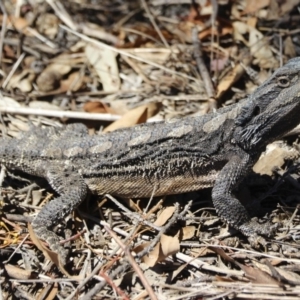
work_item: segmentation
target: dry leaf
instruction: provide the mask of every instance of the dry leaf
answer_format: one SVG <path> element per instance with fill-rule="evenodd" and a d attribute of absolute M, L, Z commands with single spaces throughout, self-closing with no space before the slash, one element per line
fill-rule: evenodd
<path fill-rule="evenodd" d="M 279 4 L 280 12 L 280 16 L 282 16 L 289 12 L 298 5 L 300 1 L 298 0 L 286 0 L 284 1 L 271 1 L 273 2 L 277 2 L 278 6 Z"/>
<path fill-rule="evenodd" d="M 84 110 L 84 111 L 92 113 L 111 113 L 111 111 L 108 111 L 108 106 L 105 104 L 99 101 L 89 101 L 85 103 L 83 108 Z"/>
<path fill-rule="evenodd" d="M 21 106 L 17 101 L 10 97 L 4 96 L 0 96 L 0 107 L 19 107 Z"/>
<path fill-rule="evenodd" d="M 166 207 L 161 213 L 158 217 L 156 221 L 155 220 L 154 225 L 159 226 L 163 226 L 173 214 L 175 210 L 175 206 L 169 206 L 171 207 Z"/>
<path fill-rule="evenodd" d="M 246 2 L 246 6 L 243 12 L 243 14 L 250 14 L 255 12 L 264 7 L 269 6 L 270 2 L 270 0 L 259 0 L 261 1 L 253 0 L 247 0 Z"/>
<path fill-rule="evenodd" d="M 107 92 L 114 92 L 119 90 L 120 86 L 120 80 L 118 67 L 116 59 L 116 53 L 110 49 L 104 48 L 100 48 L 90 44 L 88 44 L 85 49 L 85 53 L 87 58 L 89 62 L 94 68 L 99 77 L 103 87 L 103 90 Z"/>
<path fill-rule="evenodd" d="M 297 274 L 297 273 L 277 267 L 275 269 L 279 274 L 284 279 L 291 284 L 298 285 L 299 285 L 300 279 L 300 275 Z"/>
<path fill-rule="evenodd" d="M 263 34 L 251 25 L 253 25 L 249 20 L 250 24 L 246 24 L 242 22 L 237 21 L 232 24 L 234 29 L 233 34 L 235 40 L 239 40 L 243 42 L 246 46 L 250 48 L 250 52 L 254 57 L 254 63 L 259 65 L 262 68 L 275 68 L 279 66 L 278 60 L 274 56 L 270 44 L 267 39 L 265 39 Z M 245 34 L 249 36 L 248 42 L 244 37 Z"/>
<path fill-rule="evenodd" d="M 224 93 L 229 90 L 234 83 L 239 80 L 242 75 L 243 75 L 245 71 L 245 67 L 247 67 L 251 62 L 251 57 L 246 57 L 241 60 L 241 64 L 239 63 L 228 73 L 226 75 L 220 82 L 217 87 L 217 93 L 216 98 L 218 99 L 223 96 Z"/>
<path fill-rule="evenodd" d="M 252 53 L 255 58 L 253 61 L 254 64 L 258 64 L 261 68 L 274 68 L 272 69 L 279 67 L 279 61 L 275 58 L 271 49 L 271 46 L 267 39 L 264 39 L 264 35 L 260 32 L 254 28 L 250 26 L 249 29 L 249 44 L 251 55 Z"/>
<path fill-rule="evenodd" d="M 4 56 L 7 58 L 11 58 L 16 59 L 16 54 L 13 49 L 13 48 L 6 44 L 4 44 L 3 47 Z"/>
<path fill-rule="evenodd" d="M 37 30 L 42 34 L 46 36 L 51 39 L 54 39 L 57 35 L 59 29 L 59 25 L 60 23 L 58 18 L 56 15 L 49 13 L 44 13 L 40 15 L 39 15 L 36 21 Z"/>
<path fill-rule="evenodd" d="M 244 37 L 248 32 L 248 27 L 250 26 L 245 23 L 241 22 L 233 22 L 233 39 L 236 40 L 242 41 L 245 45 L 246 44 L 248 43 L 246 39 Z"/>
<path fill-rule="evenodd" d="M 108 132 L 113 131 L 117 129 L 133 126 L 137 124 L 144 123 L 145 123 L 148 118 L 156 114 L 157 112 L 157 105 L 153 103 L 151 103 L 146 105 L 140 106 L 129 111 L 125 114 L 122 117 L 122 118 L 114 122 L 108 126 L 102 131 L 104 132 Z"/>
<path fill-rule="evenodd" d="M 58 72 L 54 71 L 50 71 L 44 70 L 38 77 L 36 81 L 38 87 L 40 92 L 49 92 L 57 89 L 60 85 L 60 80 L 62 75 Z"/>
<path fill-rule="evenodd" d="M 180 249 L 180 245 L 178 237 L 173 237 L 165 235 L 162 235 L 161 240 L 162 254 L 163 252 L 164 257 L 163 259 L 168 256 L 177 253 Z"/>
<path fill-rule="evenodd" d="M 27 78 L 21 80 L 18 85 L 18 89 L 23 92 L 26 93 L 30 92 L 32 89 L 32 85 L 33 79 L 36 77 L 34 76 L 34 75 Z"/>
<path fill-rule="evenodd" d="M 47 68 L 45 68 L 44 72 L 52 72 L 57 73 L 61 75 L 65 75 L 69 73 L 72 69 L 71 65 L 66 61 L 61 61 L 60 63 L 58 62 L 53 63 L 47 66 Z M 59 59 L 60 60 L 62 60 L 61 56 Z"/>
<path fill-rule="evenodd" d="M 11 15 L 10 18 L 11 23 L 12 23 L 16 30 L 17 30 L 23 33 L 28 36 L 32 36 L 33 35 L 26 30 L 26 29 L 28 26 L 29 25 L 27 20 L 24 18 L 19 17 L 15 17 Z"/>
<path fill-rule="evenodd" d="M 53 91 L 57 89 L 61 86 L 60 80 L 62 76 L 68 74 L 72 69 L 72 68 L 67 62 L 63 62 L 61 56 L 60 58 L 61 62 L 56 62 L 49 65 L 44 69 L 38 77 L 37 80 L 37 84 L 38 86 L 40 91 L 47 92 Z M 68 90 L 69 89 L 63 89 L 62 92 L 64 92 Z M 78 73 L 77 71 L 76 74 Z"/>
<path fill-rule="evenodd" d="M 288 146 L 285 144 L 281 142 L 275 142 L 269 145 L 268 145 L 266 150 L 261 156 L 258 161 L 254 166 L 253 168 L 254 172 L 258 173 L 262 175 L 264 174 L 272 176 L 274 168 L 279 168 L 284 164 L 285 160 L 298 158 L 297 157 L 299 156 L 299 152 L 293 148 Z"/>
<path fill-rule="evenodd" d="M 67 79 L 63 80 L 61 80 L 59 91 L 61 93 L 68 92 L 66 91 L 71 91 L 76 92 L 85 87 L 85 77 L 81 75 L 82 74 L 78 71 L 70 74 Z"/>
<path fill-rule="evenodd" d="M 120 119 L 114 122 L 108 126 L 102 131 L 104 132 L 110 132 L 118 129 L 132 126 L 138 124 L 146 122 L 147 118 L 147 106 L 141 106 L 132 110 L 127 113 Z"/>
<path fill-rule="evenodd" d="M 267 273 L 257 268 L 255 268 L 243 265 L 244 264 L 239 264 L 239 265 L 251 282 L 259 284 L 271 284 L 275 285 L 280 286 L 280 284 L 277 280 L 272 277 Z"/>
<path fill-rule="evenodd" d="M 297 53 L 291 36 L 287 36 L 284 41 L 284 53 L 287 57 L 292 58 L 298 55 L 297 54 Z"/>
<path fill-rule="evenodd" d="M 9 277 L 16 279 L 23 280 L 27 280 L 32 278 L 32 271 L 30 270 L 25 270 L 23 269 L 10 264 L 4 264 L 4 267 Z"/>
<path fill-rule="evenodd" d="M 109 106 L 115 114 L 122 115 L 126 114 L 130 109 L 129 110 L 128 103 L 126 101 L 122 100 L 114 100 L 113 102 L 112 100 L 110 104 L 109 102 Z"/>
<path fill-rule="evenodd" d="M 180 233 L 182 236 L 181 240 L 187 240 L 193 238 L 195 234 L 196 228 L 195 226 L 187 226 L 183 227 L 180 231 Z"/>
<path fill-rule="evenodd" d="M 108 112 L 114 114 L 123 115 L 125 114 L 133 108 L 130 108 L 127 101 L 121 100 L 119 100 L 115 99 L 117 100 L 111 101 L 110 100 L 109 105 L 107 108 Z M 147 120 L 158 113 L 160 110 L 162 106 L 162 103 L 160 102 L 153 102 L 146 105 L 148 105 L 147 116 Z"/>
<path fill-rule="evenodd" d="M 280 1 L 276 0 L 272 0 L 267 10 L 266 9 L 266 14 L 264 17 L 265 20 L 278 20 L 285 16 L 286 15 L 294 8 L 298 5 L 300 1 L 298 0 L 284 0 Z"/>
<path fill-rule="evenodd" d="M 149 254 L 143 257 L 143 261 L 150 267 L 152 267 L 157 263 L 164 260 L 167 257 L 176 253 L 180 250 L 180 245 L 179 241 L 177 237 L 171 237 L 166 235 L 162 235 L 161 240 L 154 248 Z M 148 243 L 144 245 L 148 247 Z"/>
<path fill-rule="evenodd" d="M 159 111 L 162 106 L 162 104 L 160 103 L 148 103 L 147 105 L 146 103 L 147 109 L 147 120 L 152 117 L 156 115 Z"/>

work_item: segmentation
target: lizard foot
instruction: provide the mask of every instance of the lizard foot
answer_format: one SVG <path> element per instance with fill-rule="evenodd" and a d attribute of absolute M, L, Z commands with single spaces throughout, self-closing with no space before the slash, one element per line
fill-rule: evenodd
<path fill-rule="evenodd" d="M 263 224 L 259 224 L 256 220 L 251 220 L 239 226 L 238 230 L 242 232 L 245 236 L 250 237 L 256 237 L 259 235 L 269 237 L 273 236 L 275 232 L 278 227 L 278 224 L 274 224 L 270 222 L 267 222 Z"/>
<path fill-rule="evenodd" d="M 265 237 L 269 237 L 273 236 L 275 231 L 278 227 L 278 224 L 274 224 L 270 222 L 267 222 L 263 224 L 259 224 L 258 222 L 254 220 L 250 220 L 250 221 L 246 223 L 239 227 L 239 229 L 244 235 L 248 237 L 248 240 L 251 246 L 255 249 L 259 249 L 261 246 L 265 248 L 267 244 Z"/>

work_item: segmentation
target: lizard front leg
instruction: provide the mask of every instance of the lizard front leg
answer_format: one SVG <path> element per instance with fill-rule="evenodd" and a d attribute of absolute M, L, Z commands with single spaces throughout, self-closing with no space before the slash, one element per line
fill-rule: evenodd
<path fill-rule="evenodd" d="M 44 240 L 48 243 L 51 250 L 58 253 L 63 266 L 66 262 L 67 251 L 60 244 L 60 239 L 54 232 L 48 229 L 55 225 L 74 210 L 86 197 L 88 188 L 81 176 L 73 171 L 62 171 L 48 170 L 46 176 L 48 181 L 54 190 L 58 192 L 60 196 L 51 201 L 43 207 L 32 223 L 32 227 L 35 233 L 39 238 Z"/>
<path fill-rule="evenodd" d="M 262 225 L 251 219 L 246 209 L 233 194 L 233 190 L 237 187 L 252 166 L 252 158 L 246 153 L 244 153 L 240 156 L 235 156 L 231 157 L 227 164 L 221 170 L 215 182 L 212 192 L 212 199 L 217 212 L 221 218 L 225 219 L 228 223 L 248 237 L 255 236 L 256 234 L 269 236 L 271 233 L 271 225 L 268 223 Z"/>

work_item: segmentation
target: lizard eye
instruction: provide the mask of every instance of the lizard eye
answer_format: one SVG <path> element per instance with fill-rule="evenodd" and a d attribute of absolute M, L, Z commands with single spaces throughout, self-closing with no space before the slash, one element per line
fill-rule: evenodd
<path fill-rule="evenodd" d="M 277 82 L 279 86 L 285 88 L 283 87 L 287 87 L 291 84 L 290 83 L 289 79 L 285 76 L 282 76 L 278 78 L 277 81 Z"/>

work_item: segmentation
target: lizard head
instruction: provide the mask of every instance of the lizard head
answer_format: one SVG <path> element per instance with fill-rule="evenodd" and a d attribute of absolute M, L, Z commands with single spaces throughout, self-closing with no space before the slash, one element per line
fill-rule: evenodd
<path fill-rule="evenodd" d="M 300 57 L 289 60 L 283 67 L 275 71 L 272 76 L 255 91 L 249 98 L 249 100 L 242 109 L 240 114 L 235 122 L 237 126 L 235 137 L 236 142 L 242 146 L 245 150 L 263 147 L 267 144 L 279 138 L 292 129 L 300 123 Z"/>

